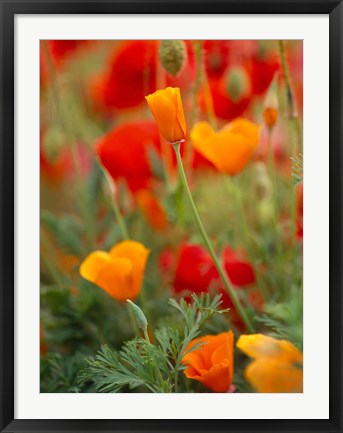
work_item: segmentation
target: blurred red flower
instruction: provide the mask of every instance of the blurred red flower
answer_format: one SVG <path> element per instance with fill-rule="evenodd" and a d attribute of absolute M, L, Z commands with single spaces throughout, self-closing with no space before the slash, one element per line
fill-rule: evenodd
<path fill-rule="evenodd" d="M 218 272 L 209 253 L 201 246 L 194 244 L 187 244 L 181 247 L 178 259 L 173 286 L 176 292 L 181 292 L 187 290 L 197 293 L 206 292 L 210 287 L 211 283 L 219 287 L 221 283 Z M 255 283 L 255 277 L 253 269 L 250 263 L 239 258 L 236 252 L 229 247 L 225 247 L 222 256 L 225 269 L 233 285 L 240 287 L 248 286 Z"/>
<path fill-rule="evenodd" d="M 272 81 L 275 74 L 279 69 L 279 62 L 277 54 L 277 51 L 267 55 L 263 57 L 256 56 L 246 62 L 246 67 L 251 78 L 252 92 L 253 95 L 263 95 L 267 90 Z"/>
<path fill-rule="evenodd" d="M 109 59 L 104 71 L 95 77 L 91 85 L 92 96 L 97 105 L 104 110 L 130 108 L 138 105 L 144 101 L 144 96 L 155 91 L 156 73 L 156 57 L 158 41 L 135 40 L 122 42 L 119 46 L 116 46 Z"/>
<path fill-rule="evenodd" d="M 231 47 L 230 41 L 216 40 L 206 40 L 203 42 L 204 60 L 205 66 L 208 77 L 211 78 L 221 77 L 230 63 L 230 51 L 231 53 L 230 45 Z"/>
<path fill-rule="evenodd" d="M 51 52 L 52 58 L 58 62 L 61 61 L 70 55 L 74 53 L 74 51 L 82 47 L 89 45 L 93 41 L 85 40 L 49 40 L 47 42 Z"/>
<path fill-rule="evenodd" d="M 160 140 L 157 127 L 155 121 L 138 121 L 136 122 L 129 122 L 115 127 L 108 133 L 98 140 L 96 144 L 96 152 L 104 166 L 114 180 L 121 178 L 125 178 L 132 192 L 142 189 L 148 188 L 153 176 L 148 157 L 148 149 L 152 148 L 160 153 Z"/>
<path fill-rule="evenodd" d="M 242 329 L 245 328 L 233 305 L 229 296 L 224 288 L 216 268 L 210 255 L 204 247 L 194 244 L 186 244 L 181 247 L 178 257 L 173 283 L 173 288 L 176 293 L 187 292 L 192 292 L 199 294 L 203 292 L 207 293 L 211 289 L 222 294 L 222 308 L 231 308 L 230 316 L 235 325 Z M 253 285 L 256 281 L 254 271 L 250 263 L 245 260 L 240 258 L 237 253 L 229 247 L 225 247 L 222 256 L 223 263 L 230 280 L 235 287 L 241 288 Z M 262 296 L 255 290 L 249 293 L 248 299 L 252 306 L 256 308 L 261 308 L 263 304 Z M 163 260 L 164 269 L 167 262 Z M 171 262 L 168 262 L 169 267 Z"/>
<path fill-rule="evenodd" d="M 218 78 L 209 80 L 210 90 L 211 94 L 213 103 L 213 108 L 216 116 L 224 120 L 228 120 L 229 121 L 241 116 L 247 109 L 250 103 L 251 99 L 250 92 L 238 100 L 234 100 L 230 95 L 225 82 L 224 78 L 216 79 Z M 205 110 L 205 99 L 203 94 L 200 94 L 200 104 L 204 112 Z"/>
<path fill-rule="evenodd" d="M 116 46 L 112 52 L 105 68 L 98 76 L 94 77 L 91 86 L 91 95 L 96 106 L 103 112 L 136 107 L 145 101 L 145 96 L 152 93 L 156 90 L 156 74 L 158 58 L 158 53 L 159 41 L 149 40 L 135 40 L 123 42 Z M 187 55 L 186 63 L 180 76 L 174 78 L 166 75 L 166 85 L 171 86 L 179 86 L 193 82 L 195 75 L 195 66 L 193 50 L 190 41 L 186 41 Z"/>

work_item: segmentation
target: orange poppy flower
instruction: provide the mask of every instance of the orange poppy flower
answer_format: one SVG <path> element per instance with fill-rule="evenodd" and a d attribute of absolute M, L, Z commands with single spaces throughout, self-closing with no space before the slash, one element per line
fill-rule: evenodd
<path fill-rule="evenodd" d="M 156 121 L 161 134 L 168 142 L 172 143 L 179 142 L 185 138 L 186 134 L 186 124 L 180 92 L 179 88 L 166 87 L 168 88 L 158 90 L 152 94 L 145 96 L 150 109 Z"/>
<path fill-rule="evenodd" d="M 245 371 L 245 377 L 257 392 L 266 393 L 299 393 L 303 391 L 303 355 L 295 346 L 288 341 L 284 340 L 277 340 L 261 334 L 255 334 L 251 335 L 241 335 L 236 346 L 250 357 L 255 360 L 248 365 Z"/>
<path fill-rule="evenodd" d="M 83 278 L 97 285 L 104 290 L 115 299 L 121 301 L 128 299 L 132 300 L 136 298 L 140 291 L 149 251 L 144 245 L 138 242 L 129 240 L 130 241 L 124 241 L 112 247 L 109 253 L 102 251 L 96 251 L 87 256 L 80 266 L 80 273 Z"/>
<path fill-rule="evenodd" d="M 227 392 L 232 382 L 234 368 L 233 349 L 234 336 L 231 330 L 217 335 L 209 335 L 200 337 L 192 340 L 186 348 L 186 352 L 194 346 L 198 342 L 205 343 L 198 348 L 184 356 L 181 363 L 188 366 L 184 372 L 187 378 L 193 379 L 199 381 L 212 390 L 216 392 Z"/>
<path fill-rule="evenodd" d="M 203 156 L 211 162 L 216 167 L 218 171 L 231 175 L 235 175 L 243 170 L 250 160 L 259 142 L 259 135 L 261 127 L 243 118 L 237 118 L 219 131 L 215 132 L 208 122 L 203 121 L 196 124 L 191 131 L 191 136 L 193 147 Z"/>

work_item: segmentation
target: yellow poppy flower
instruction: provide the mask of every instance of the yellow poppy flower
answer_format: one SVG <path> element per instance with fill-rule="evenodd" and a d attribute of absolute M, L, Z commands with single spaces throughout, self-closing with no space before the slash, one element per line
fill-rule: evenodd
<path fill-rule="evenodd" d="M 257 392 L 266 393 L 300 393 L 303 389 L 303 355 L 295 346 L 288 341 L 284 340 L 277 340 L 261 334 L 254 334 L 252 335 L 241 335 L 237 343 L 237 347 L 249 356 L 255 360 L 247 366 L 244 373 L 246 378 Z"/>

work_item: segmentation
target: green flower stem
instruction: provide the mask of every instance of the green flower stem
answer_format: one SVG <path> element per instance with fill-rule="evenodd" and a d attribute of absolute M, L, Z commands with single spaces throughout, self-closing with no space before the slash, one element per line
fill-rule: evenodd
<path fill-rule="evenodd" d="M 273 150 L 272 142 L 273 128 L 268 127 L 267 130 L 267 136 L 268 156 L 268 168 L 269 174 L 273 184 L 273 188 L 275 185 L 275 177 L 276 179 L 275 172 L 275 168 Z M 273 195 L 275 208 L 277 208 L 275 191 L 273 189 Z"/>
<path fill-rule="evenodd" d="M 150 340 L 147 330 L 147 329 L 146 327 L 143 331 L 144 336 L 145 340 L 149 343 L 151 343 Z"/>
<path fill-rule="evenodd" d="M 116 198 L 113 195 L 111 198 L 111 205 L 116 218 L 122 234 L 123 239 L 126 240 L 130 239 L 129 236 L 127 228 L 124 220 L 121 214 Z"/>
<path fill-rule="evenodd" d="M 254 332 L 254 328 L 244 308 L 241 304 L 227 276 L 225 271 L 222 266 L 219 259 L 217 257 L 210 240 L 207 234 L 199 215 L 191 194 L 185 174 L 181 157 L 180 152 L 180 147 L 181 143 L 177 142 L 172 144 L 175 151 L 181 180 L 187 195 L 192 208 L 193 214 L 205 244 L 210 254 L 219 273 L 227 291 L 233 303 L 246 326 L 249 332 Z"/>
<path fill-rule="evenodd" d="M 58 79 L 50 53 L 47 45 L 47 41 L 43 41 L 42 44 L 44 53 L 52 85 L 52 91 L 53 97 L 61 124 L 63 127 L 68 138 L 71 149 L 71 155 L 76 175 L 77 185 L 81 202 L 81 209 L 86 226 L 86 229 L 89 247 L 93 248 L 95 241 L 95 235 L 91 213 L 89 210 L 88 200 L 82 177 L 81 165 L 78 153 L 76 138 L 68 116 L 64 109 L 64 105 L 61 97 L 60 96 L 60 92 Z"/>
<path fill-rule="evenodd" d="M 295 117 L 296 117 L 295 110 L 295 105 L 293 93 L 291 85 L 290 76 L 286 58 L 285 44 L 285 40 L 280 40 L 279 43 L 279 49 L 281 64 L 282 69 L 285 81 L 286 87 L 287 96 L 288 114 L 290 118 Z"/>
<path fill-rule="evenodd" d="M 279 52 L 281 61 L 281 65 L 285 81 L 286 87 L 286 91 L 288 110 L 288 114 L 290 125 L 291 135 L 292 149 L 291 151 L 293 159 L 297 153 L 298 143 L 301 144 L 301 132 L 299 122 L 296 114 L 294 97 L 291 85 L 290 73 L 289 70 L 286 57 L 285 41 L 281 40 L 279 42 Z M 293 187 L 291 193 L 291 235 L 292 249 L 296 250 L 296 242 L 295 238 L 296 234 L 296 189 L 297 188 Z"/>
<path fill-rule="evenodd" d="M 110 176 L 99 160 L 97 160 L 98 164 L 102 171 L 106 180 L 110 191 L 111 201 L 111 205 L 121 232 L 123 239 L 126 240 L 130 239 L 127 227 L 124 219 L 122 215 L 121 214 L 118 202 L 116 198 L 115 192 L 114 183 Z"/>
<path fill-rule="evenodd" d="M 278 220 L 279 208 L 276 191 L 276 175 L 274 157 L 272 143 L 273 128 L 268 128 L 267 131 L 268 158 L 268 170 L 272 184 L 272 189 L 273 211 L 273 219 L 274 229 L 276 237 L 276 246 L 279 256 L 282 252 L 282 248 L 279 230 L 279 222 Z"/>

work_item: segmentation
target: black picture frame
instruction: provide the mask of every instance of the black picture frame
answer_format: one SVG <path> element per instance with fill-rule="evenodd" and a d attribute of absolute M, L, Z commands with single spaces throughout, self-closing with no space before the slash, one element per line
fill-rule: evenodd
<path fill-rule="evenodd" d="M 343 346 L 342 299 L 342 180 L 343 176 L 342 151 L 342 104 L 343 98 L 342 87 L 343 65 L 342 46 L 343 8 L 342 1 L 332 0 L 202 0 L 192 1 L 140 0 L 130 1 L 103 0 L 80 1 L 22 0 L 18 1 L 0 0 L 1 57 L 0 84 L 1 121 L 0 125 L 1 141 L 1 194 L 0 273 L 1 277 L 0 308 L 1 333 L 0 344 L 0 432 L 7 432 L 146 432 L 150 431 L 169 432 L 211 431 L 246 432 L 343 432 L 342 423 L 342 350 Z M 14 419 L 14 287 L 15 283 L 14 266 L 14 220 L 15 216 L 14 197 L 15 190 L 14 169 L 14 20 L 15 14 L 108 14 L 118 14 L 258 14 L 329 14 L 330 88 L 329 93 L 330 103 L 330 198 L 330 314 L 329 318 L 330 334 L 330 373 L 329 377 L 330 397 L 329 420 L 322 420 L 161 420 L 34 420 Z"/>

